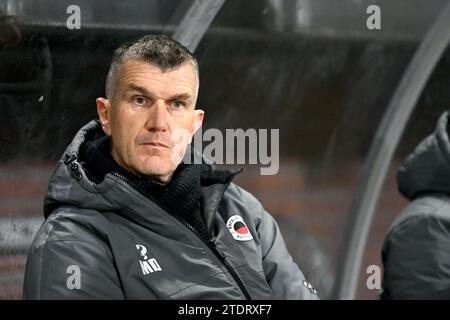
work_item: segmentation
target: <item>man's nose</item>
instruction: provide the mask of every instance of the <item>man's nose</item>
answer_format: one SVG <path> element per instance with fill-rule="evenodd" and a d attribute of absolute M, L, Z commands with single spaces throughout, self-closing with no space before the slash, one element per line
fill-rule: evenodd
<path fill-rule="evenodd" d="M 163 131 L 167 130 L 167 121 L 168 113 L 166 105 L 164 101 L 157 100 L 149 109 L 149 112 L 146 124 L 147 129 L 150 131 Z"/>

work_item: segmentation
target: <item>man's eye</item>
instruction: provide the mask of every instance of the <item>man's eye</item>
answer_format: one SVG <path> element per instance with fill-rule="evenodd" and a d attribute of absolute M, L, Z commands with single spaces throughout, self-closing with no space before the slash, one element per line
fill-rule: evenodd
<path fill-rule="evenodd" d="M 185 106 L 185 103 L 181 101 L 173 101 L 172 103 L 173 107 L 177 109 L 181 108 Z"/>
<path fill-rule="evenodd" d="M 135 103 L 137 105 L 144 105 L 145 103 L 145 99 L 141 97 L 136 97 L 134 98 L 133 99 L 133 103 Z"/>

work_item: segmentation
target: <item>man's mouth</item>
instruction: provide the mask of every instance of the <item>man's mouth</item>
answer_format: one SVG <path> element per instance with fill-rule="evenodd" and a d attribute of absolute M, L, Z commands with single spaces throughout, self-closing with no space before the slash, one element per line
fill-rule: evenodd
<path fill-rule="evenodd" d="M 165 148 L 169 148 L 169 146 L 163 142 L 159 141 L 149 141 L 144 143 L 143 144 L 143 145 L 155 147 Z"/>

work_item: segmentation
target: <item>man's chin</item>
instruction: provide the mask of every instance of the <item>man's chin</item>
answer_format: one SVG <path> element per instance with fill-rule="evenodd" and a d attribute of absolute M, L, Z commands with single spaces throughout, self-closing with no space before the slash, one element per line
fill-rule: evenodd
<path fill-rule="evenodd" d="M 172 176 L 172 172 L 176 171 L 166 167 L 145 166 L 147 167 L 140 168 L 138 172 L 140 174 L 139 175 L 147 177 L 153 180 L 155 180 L 161 182 L 168 182 Z"/>
<path fill-rule="evenodd" d="M 159 161 L 153 161 L 153 162 L 150 166 L 149 164 L 140 166 L 138 169 L 139 174 L 145 176 L 149 177 L 156 180 L 160 180 L 163 182 L 168 182 L 168 180 L 170 180 L 172 173 L 175 171 L 176 167 L 168 166 L 168 161 L 171 161 L 166 159 L 165 160 L 159 159 L 157 160 Z"/>

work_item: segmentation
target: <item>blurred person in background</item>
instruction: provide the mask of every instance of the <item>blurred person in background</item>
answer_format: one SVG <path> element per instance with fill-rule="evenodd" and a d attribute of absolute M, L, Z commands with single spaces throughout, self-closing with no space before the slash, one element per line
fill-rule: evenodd
<path fill-rule="evenodd" d="M 445 112 L 439 119 L 435 131 L 420 143 L 413 152 L 402 163 L 397 174 L 398 189 L 402 195 L 411 201 L 410 203 L 396 219 L 391 226 L 382 248 L 382 259 L 384 271 L 382 299 L 450 299 L 450 145 L 448 129 L 449 112 Z"/>

